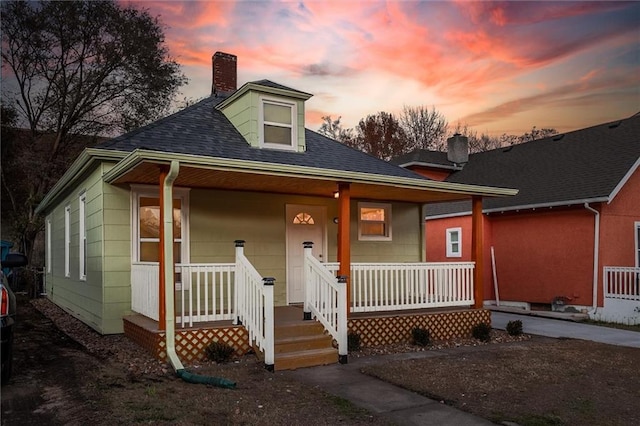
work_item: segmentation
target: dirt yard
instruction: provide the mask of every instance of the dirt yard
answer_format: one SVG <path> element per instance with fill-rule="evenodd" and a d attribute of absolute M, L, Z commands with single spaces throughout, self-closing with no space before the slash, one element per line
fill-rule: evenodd
<path fill-rule="evenodd" d="M 509 421 L 525 426 L 564 425 L 640 425 L 640 349 L 620 347 L 585 341 L 536 337 L 528 341 L 481 347 L 476 350 L 464 350 L 434 358 L 391 363 L 365 368 L 366 373 L 498 423 Z"/>
<path fill-rule="evenodd" d="M 205 361 L 189 369 L 193 372 L 237 381 L 237 388 L 232 390 L 185 383 L 123 336 L 101 336 L 43 298 L 31 302 L 23 298 L 19 304 L 13 378 L 2 389 L 2 425 L 102 425 L 125 424 L 184 425 L 279 425 L 388 424 L 385 420 L 317 389 L 306 387 L 285 373 L 268 373 L 254 356 L 247 356 L 233 363 L 220 365 Z M 525 425 L 619 425 L 640 424 L 640 411 L 636 408 L 640 397 L 640 350 L 579 341 L 523 337 L 514 340 L 502 332 L 495 332 L 491 344 L 482 344 L 472 339 L 448 343 L 440 342 L 428 349 L 436 356 L 427 359 L 380 364 L 367 368 L 365 372 L 499 423 L 508 420 Z M 388 353 L 422 349 L 407 344 L 393 347 L 374 348 L 355 353 L 351 357 L 378 357 Z"/>

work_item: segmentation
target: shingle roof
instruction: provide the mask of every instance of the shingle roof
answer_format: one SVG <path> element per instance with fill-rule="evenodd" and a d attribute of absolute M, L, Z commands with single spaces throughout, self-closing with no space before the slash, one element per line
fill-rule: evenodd
<path fill-rule="evenodd" d="M 361 152 L 307 129 L 305 133 L 306 143 L 306 152 L 302 153 L 269 149 L 252 148 L 221 111 L 213 108 L 225 98 L 209 97 L 177 113 L 101 144 L 99 148 L 133 152 L 137 148 L 163 152 L 171 152 L 220 158 L 267 162 L 288 165 L 314 167 L 327 169 L 375 174 L 398 177 L 422 178 L 420 175 Z"/>
<path fill-rule="evenodd" d="M 400 166 L 417 163 L 427 165 L 440 166 L 444 169 L 461 169 L 461 167 L 450 162 L 447 158 L 447 152 L 433 151 L 418 149 L 395 158 L 390 161 L 393 164 Z"/>
<path fill-rule="evenodd" d="M 629 118 L 543 139 L 470 155 L 469 161 L 462 170 L 454 172 L 447 178 L 446 182 L 469 183 L 492 186 L 518 188 L 520 193 L 512 197 L 483 199 L 484 210 L 496 210 L 539 205 L 556 205 L 587 200 L 606 200 L 640 159 L 640 113 Z M 447 203 L 430 206 L 427 212 L 428 216 L 470 211 L 470 203 Z"/>

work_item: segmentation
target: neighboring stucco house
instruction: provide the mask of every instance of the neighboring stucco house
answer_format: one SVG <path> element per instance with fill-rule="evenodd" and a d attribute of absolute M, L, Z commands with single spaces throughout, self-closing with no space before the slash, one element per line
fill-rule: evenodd
<path fill-rule="evenodd" d="M 460 290 L 452 288 L 438 300 L 425 297 L 444 291 L 445 278 L 439 278 L 437 290 L 422 290 L 422 305 L 405 286 L 401 295 L 388 288 L 369 294 L 352 275 L 357 264 L 370 269 L 382 261 L 388 265 L 413 263 L 425 273 L 423 204 L 435 201 L 475 199 L 478 203 L 483 197 L 515 195 L 515 190 L 437 181 L 362 153 L 305 128 L 305 102 L 312 95 L 265 80 L 247 83 L 236 89 L 236 56 L 218 52 L 213 58 L 213 95 L 175 114 L 84 151 L 37 208 L 46 216 L 46 287 L 48 298 L 102 334 L 127 332 L 130 316 L 137 313 L 160 323 L 155 326 L 161 331 L 172 314 L 165 313 L 162 287 L 175 281 L 174 306 L 181 325 L 233 319 L 250 327 L 238 312 L 244 303 L 254 303 L 246 289 L 238 296 L 239 280 L 254 274 L 252 267 L 273 286 L 273 302 L 251 313 L 272 311 L 275 306 L 312 305 L 306 286 L 314 270 L 327 268 L 313 279 L 331 281 L 336 272 L 347 276 L 349 313 L 395 309 L 388 303 L 403 303 L 406 309 L 449 306 L 471 307 L 477 304 L 472 291 L 482 291 L 480 278 L 466 280 Z M 313 242 L 312 257 L 325 266 L 312 268 L 302 244 L 307 241 Z M 319 307 L 338 309 L 335 298 Z M 461 265 L 472 273 L 474 265 Z M 249 330 L 249 340 L 255 340 L 254 331 Z M 445 284 L 453 286 L 455 279 L 447 279 Z"/>
<path fill-rule="evenodd" d="M 451 159 L 443 152 L 415 151 L 392 162 L 429 177 L 451 183 L 471 182 L 492 186 L 506 186 L 518 188 L 520 192 L 515 197 L 483 199 L 485 282 L 492 283 L 492 248 L 494 252 L 496 285 L 485 285 L 484 299 L 489 303 L 528 308 L 548 308 L 588 313 L 593 318 L 611 321 L 640 323 L 640 293 L 638 285 L 640 253 L 640 114 L 629 118 L 521 144 Z M 470 259 L 470 202 L 429 204 L 426 216 L 426 260 L 432 262 Z"/>

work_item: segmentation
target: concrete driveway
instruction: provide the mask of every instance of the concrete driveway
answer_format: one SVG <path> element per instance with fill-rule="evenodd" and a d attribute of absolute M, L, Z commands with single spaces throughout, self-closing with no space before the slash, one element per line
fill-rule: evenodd
<path fill-rule="evenodd" d="M 521 320 L 523 325 L 523 333 L 532 334 L 557 338 L 569 338 L 587 340 L 621 346 L 640 348 L 640 332 L 636 332 L 580 323 L 571 321 L 540 317 L 528 314 L 517 314 L 494 311 L 491 314 L 493 328 L 505 330 L 508 322 L 512 320 Z"/>

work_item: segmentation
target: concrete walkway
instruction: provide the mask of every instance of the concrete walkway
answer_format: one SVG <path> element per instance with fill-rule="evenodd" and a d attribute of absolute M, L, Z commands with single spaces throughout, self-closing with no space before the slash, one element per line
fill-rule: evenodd
<path fill-rule="evenodd" d="M 570 321 L 538 317 L 531 314 L 516 314 L 492 311 L 491 315 L 493 328 L 504 330 L 508 322 L 512 320 L 521 320 L 523 325 L 523 333 L 532 334 L 557 338 L 569 338 L 587 340 L 614 345 L 640 348 L 640 332 L 636 332 L 580 323 Z"/>
<path fill-rule="evenodd" d="M 415 425 L 432 426 L 488 426 L 494 423 L 428 398 L 367 375 L 361 373 L 360 368 L 370 364 L 414 358 L 422 358 L 443 355 L 432 352 L 426 351 L 417 353 L 398 354 L 380 357 L 350 358 L 349 363 L 345 365 L 337 364 L 307 368 L 286 372 L 298 380 L 311 386 L 316 386 L 331 394 L 347 399 L 355 405 L 388 419 L 395 424 L 411 426 Z"/>

